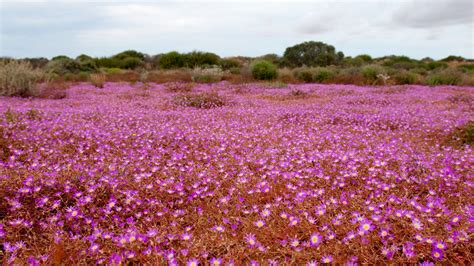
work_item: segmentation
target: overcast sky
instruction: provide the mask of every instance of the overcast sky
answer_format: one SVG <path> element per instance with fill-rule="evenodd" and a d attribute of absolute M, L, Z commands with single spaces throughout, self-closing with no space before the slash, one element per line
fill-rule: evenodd
<path fill-rule="evenodd" d="M 474 58 L 474 30 L 473 0 L 393 0 L 333 1 L 329 0 L 299 1 L 146 1 L 71 0 L 67 1 L 47 0 L 40 1 L 0 0 L 1 17 L 0 55 L 16 57 L 50 57 L 61 54 L 75 57 L 83 53 L 95 56 L 108 56 L 127 49 L 133 49 L 153 55 L 174 50 L 181 52 L 197 50 L 214 52 L 222 56 L 256 56 L 270 53 L 283 54 L 286 47 L 308 40 L 322 41 L 333 45 L 347 55 L 368 54 L 374 56 L 395 55 L 407 55 L 414 58 L 431 57 L 437 59 L 453 54 Z"/>

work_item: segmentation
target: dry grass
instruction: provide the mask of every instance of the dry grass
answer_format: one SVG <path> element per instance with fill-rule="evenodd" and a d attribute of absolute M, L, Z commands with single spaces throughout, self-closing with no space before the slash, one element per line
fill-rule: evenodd
<path fill-rule="evenodd" d="M 107 78 L 105 74 L 99 73 L 95 74 L 91 74 L 90 76 L 90 80 L 92 85 L 98 88 L 104 88 L 105 83 Z"/>

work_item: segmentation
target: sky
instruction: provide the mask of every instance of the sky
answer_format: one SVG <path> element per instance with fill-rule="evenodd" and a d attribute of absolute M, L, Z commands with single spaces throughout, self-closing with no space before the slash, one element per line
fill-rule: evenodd
<path fill-rule="evenodd" d="M 287 47 L 306 41 L 321 41 L 332 45 L 347 56 L 366 54 L 376 57 L 388 55 L 405 55 L 419 59 L 426 57 L 440 59 L 450 55 L 458 55 L 468 58 L 474 58 L 474 15 L 473 0 L 360 0 L 266 1 L 253 0 L 229 1 L 196 1 L 106 0 L 70 0 L 66 1 L 52 0 L 0 0 L 0 56 L 23 57 L 52 57 L 58 55 L 76 56 L 80 54 L 95 56 L 109 56 L 125 50 L 132 49 L 153 55 L 170 51 L 189 52 L 195 50 L 213 52 L 221 56 L 258 56 L 271 53 L 282 55 Z"/>

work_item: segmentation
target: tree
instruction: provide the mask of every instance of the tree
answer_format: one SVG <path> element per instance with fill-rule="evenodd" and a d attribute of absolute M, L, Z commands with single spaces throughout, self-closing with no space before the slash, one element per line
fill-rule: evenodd
<path fill-rule="evenodd" d="M 292 67 L 299 67 L 304 65 L 309 67 L 320 66 L 326 66 L 340 63 L 344 57 L 344 54 L 341 52 L 336 53 L 334 46 L 326 44 L 322 42 L 308 41 L 310 42 L 304 42 L 291 47 L 286 48 L 283 58 L 288 65 Z"/>

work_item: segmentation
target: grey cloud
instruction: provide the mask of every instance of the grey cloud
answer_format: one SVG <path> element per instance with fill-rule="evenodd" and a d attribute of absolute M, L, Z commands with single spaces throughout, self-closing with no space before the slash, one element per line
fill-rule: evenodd
<path fill-rule="evenodd" d="M 404 5 L 395 12 L 392 17 L 392 22 L 400 26 L 416 28 L 429 28 L 467 24 L 472 24 L 474 19 L 473 8 L 473 2 L 469 0 L 450 0 L 428 1 L 424 0 L 422 1 L 413 1 Z"/>

